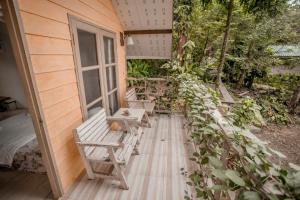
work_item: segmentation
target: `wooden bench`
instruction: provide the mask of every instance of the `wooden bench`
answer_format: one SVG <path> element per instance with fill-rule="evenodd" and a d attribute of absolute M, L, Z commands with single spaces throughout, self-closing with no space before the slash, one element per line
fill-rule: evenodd
<path fill-rule="evenodd" d="M 98 178 L 119 180 L 121 184 L 121 189 L 129 189 L 123 171 L 131 156 L 134 153 L 138 154 L 137 144 L 139 144 L 142 133 L 142 129 L 134 126 L 129 126 L 129 121 L 131 125 L 135 120 L 134 118 L 120 119 L 119 118 L 107 117 L 104 109 L 101 110 L 78 127 L 74 132 L 75 140 L 81 156 L 84 162 L 85 168 L 89 179 L 93 179 Z M 108 122 L 125 123 L 126 130 L 112 131 Z"/>
<path fill-rule="evenodd" d="M 156 103 L 152 100 L 138 100 L 137 95 L 134 87 L 126 92 L 125 98 L 125 102 L 126 101 L 129 108 L 141 108 L 145 109 L 147 113 L 152 114 L 154 110 L 155 104 Z"/>

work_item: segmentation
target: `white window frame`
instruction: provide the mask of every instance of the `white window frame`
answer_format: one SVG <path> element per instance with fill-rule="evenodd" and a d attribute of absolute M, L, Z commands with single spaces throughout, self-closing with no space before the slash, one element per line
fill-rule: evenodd
<path fill-rule="evenodd" d="M 76 67 L 77 82 L 78 86 L 82 112 L 84 120 L 88 119 L 88 109 L 100 101 L 102 101 L 103 108 L 105 108 L 107 115 L 110 115 L 109 102 L 108 95 L 109 95 L 117 90 L 117 99 L 118 107 L 120 107 L 119 82 L 118 64 L 117 59 L 117 54 L 116 33 L 109 31 L 99 27 L 87 22 L 81 20 L 76 17 L 70 16 L 70 21 L 71 33 L 73 37 L 72 45 L 74 52 L 74 58 Z M 98 65 L 81 67 L 81 60 L 78 40 L 78 36 L 77 31 L 78 29 L 96 34 L 96 43 L 97 53 Z M 100 97 L 91 102 L 92 103 L 87 104 L 86 99 L 83 78 L 83 71 L 93 70 L 94 69 L 99 69 L 100 86 L 101 92 Z M 109 64 L 105 64 L 104 37 L 105 36 L 113 39 L 114 43 L 114 63 Z M 115 66 L 116 72 L 116 88 L 109 92 L 108 91 L 106 72 L 106 68 L 111 66 Z"/>

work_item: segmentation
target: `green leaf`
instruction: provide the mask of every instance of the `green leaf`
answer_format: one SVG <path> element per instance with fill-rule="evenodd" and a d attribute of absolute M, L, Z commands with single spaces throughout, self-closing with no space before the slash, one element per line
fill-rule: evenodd
<path fill-rule="evenodd" d="M 245 182 L 239 175 L 236 171 L 232 170 L 226 170 L 225 174 L 231 181 L 240 186 L 245 186 Z"/>
<path fill-rule="evenodd" d="M 261 199 L 258 193 L 253 191 L 247 191 L 243 193 L 242 196 L 242 200 L 259 200 Z"/>
<path fill-rule="evenodd" d="M 215 130 L 218 130 L 216 131 L 220 130 L 220 128 L 217 124 L 213 123 L 210 123 L 208 126 Z"/>
<path fill-rule="evenodd" d="M 221 180 L 226 180 L 227 178 L 226 174 L 225 176 L 225 171 L 223 170 L 217 169 L 213 169 L 212 171 L 212 175 L 213 175 L 217 178 Z"/>
<path fill-rule="evenodd" d="M 292 163 L 289 163 L 289 166 L 293 169 L 297 171 L 300 171 L 300 166 L 297 165 Z"/>
<path fill-rule="evenodd" d="M 282 158 L 286 158 L 286 156 L 280 152 L 270 148 L 270 152 L 271 151 L 279 157 Z"/>
<path fill-rule="evenodd" d="M 256 150 L 250 146 L 248 145 L 246 145 L 246 150 L 249 155 L 254 156 L 256 152 Z"/>
<path fill-rule="evenodd" d="M 209 160 L 208 157 L 204 157 L 201 161 L 201 165 L 202 163 L 203 165 L 208 163 Z"/>
<path fill-rule="evenodd" d="M 222 190 L 226 190 L 228 188 L 224 185 L 215 185 L 210 188 L 212 190 L 218 191 Z"/>
<path fill-rule="evenodd" d="M 282 195 L 283 193 L 283 192 L 276 184 L 276 183 L 269 181 L 270 182 L 266 182 L 263 186 L 263 189 L 268 193 L 276 195 Z"/>
<path fill-rule="evenodd" d="M 210 156 L 208 157 L 209 159 L 209 163 L 215 167 L 218 168 L 222 168 L 223 166 L 222 162 L 217 158 L 215 157 Z"/>
<path fill-rule="evenodd" d="M 189 185 L 192 186 L 194 185 L 190 182 L 186 182 L 188 186 Z"/>
<path fill-rule="evenodd" d="M 198 157 L 201 155 L 197 152 L 195 152 L 194 151 L 193 156 Z"/>

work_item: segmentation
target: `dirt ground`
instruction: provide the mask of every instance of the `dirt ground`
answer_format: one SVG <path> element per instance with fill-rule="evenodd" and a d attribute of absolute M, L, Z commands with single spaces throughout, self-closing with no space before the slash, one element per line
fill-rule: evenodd
<path fill-rule="evenodd" d="M 300 122 L 297 122 L 296 124 L 288 126 L 281 127 L 273 125 L 270 125 L 262 130 L 260 133 L 256 134 L 259 138 L 265 141 L 268 141 L 271 148 L 278 151 L 282 153 L 287 157 L 284 161 L 284 164 L 291 162 L 295 164 L 300 165 Z"/>

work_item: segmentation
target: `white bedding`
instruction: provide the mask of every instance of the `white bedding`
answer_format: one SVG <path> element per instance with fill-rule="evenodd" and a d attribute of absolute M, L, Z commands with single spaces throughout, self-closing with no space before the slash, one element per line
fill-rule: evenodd
<path fill-rule="evenodd" d="M 19 114 L 11 117 L 0 122 L 0 165 L 11 166 L 12 166 L 14 156 L 18 150 L 19 149 L 36 138 L 36 137 L 31 117 L 27 114 L 25 113 L 21 113 Z"/>

